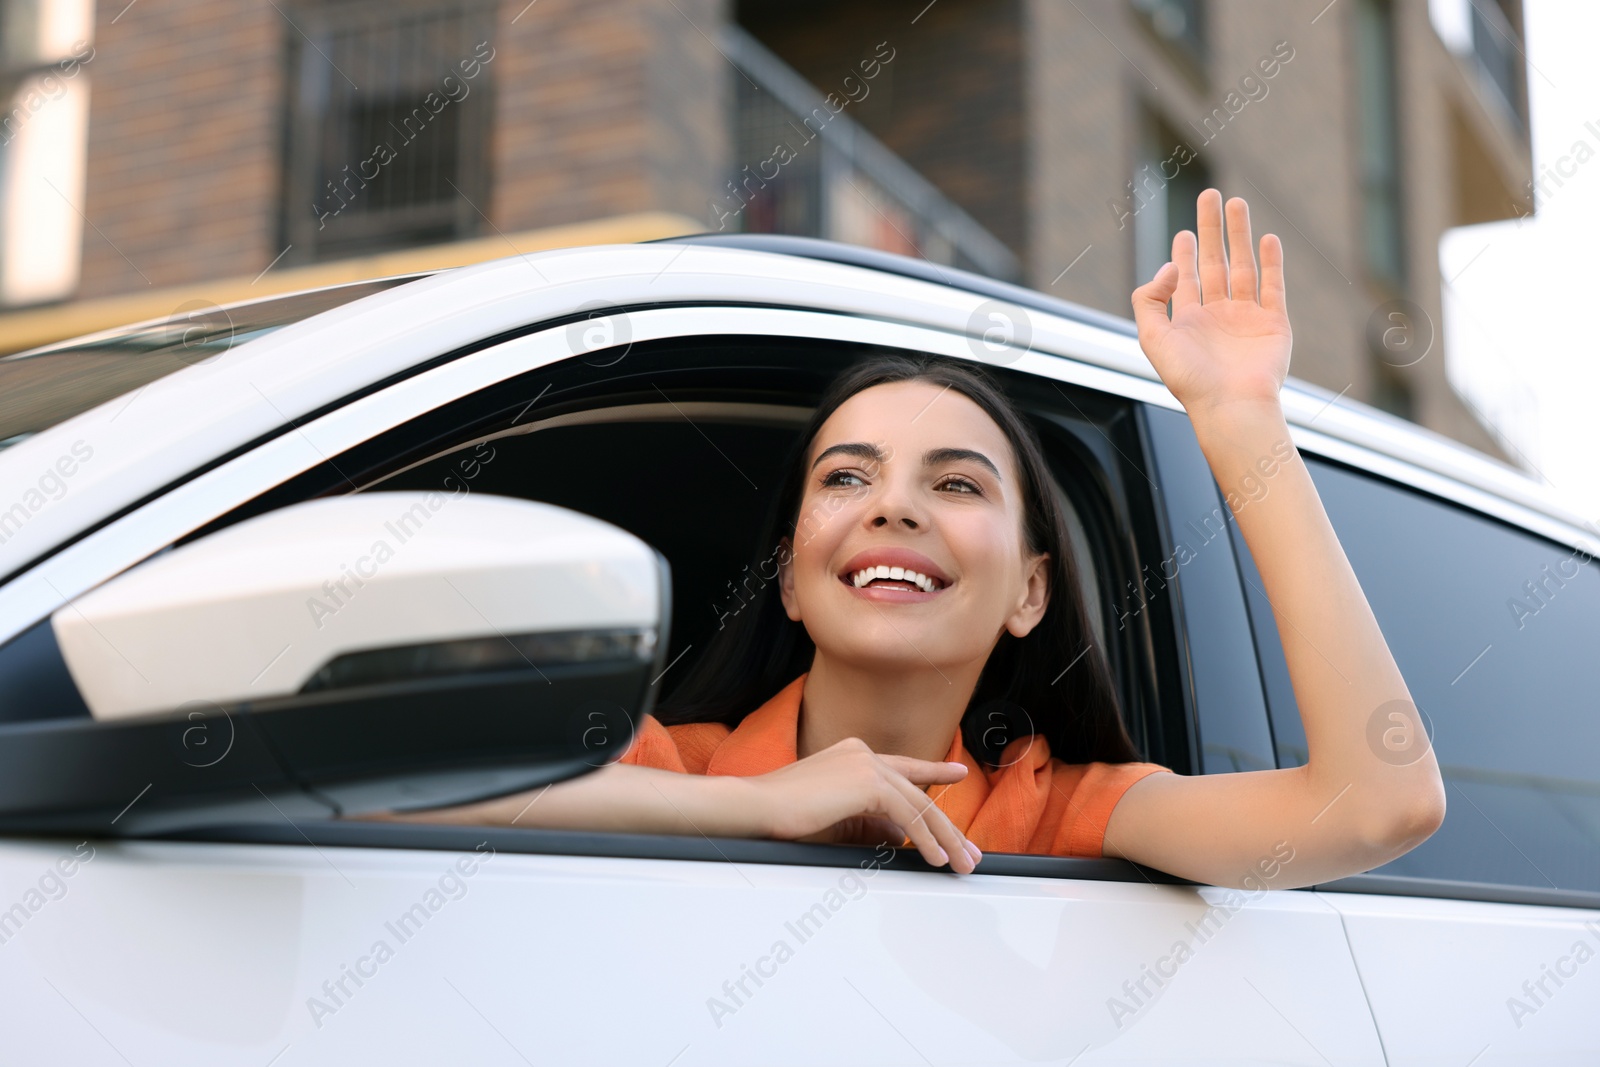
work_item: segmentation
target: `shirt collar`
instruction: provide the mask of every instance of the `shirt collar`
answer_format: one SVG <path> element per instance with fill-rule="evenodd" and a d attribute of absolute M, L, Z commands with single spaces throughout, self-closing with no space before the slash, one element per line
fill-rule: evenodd
<path fill-rule="evenodd" d="M 807 673 L 801 674 L 758 708 L 748 714 L 717 748 L 706 766 L 706 774 L 749 776 L 767 773 L 797 761 L 798 716 Z M 990 794 L 990 782 L 982 765 L 966 751 L 958 727 L 945 757 L 946 761 L 964 763 L 969 773 L 958 783 L 928 787 L 936 804 L 964 833 Z"/>

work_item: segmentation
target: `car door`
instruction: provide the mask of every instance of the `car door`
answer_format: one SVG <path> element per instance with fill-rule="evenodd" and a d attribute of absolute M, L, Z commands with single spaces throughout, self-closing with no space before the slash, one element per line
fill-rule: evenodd
<path fill-rule="evenodd" d="M 1448 813 L 1441 829 L 1415 850 L 1370 874 L 1326 885 L 1321 895 L 1343 919 L 1391 1065 L 1590 1063 L 1600 1060 L 1600 880 L 1600 780 L 1592 757 L 1600 748 L 1600 574 L 1596 573 L 1594 533 L 1524 514 L 1525 527 L 1509 505 L 1496 517 L 1409 486 L 1329 458 L 1307 461 L 1324 504 L 1426 722 L 1446 785 Z M 1280 759 L 1285 767 L 1305 762 L 1304 742 L 1268 605 L 1251 589 Z M 1241 557 L 1257 588 L 1247 549 L 1239 542 Z M 1374 752 L 1383 759 L 1380 729 Z"/>
<path fill-rule="evenodd" d="M 6 841 L 0 851 L 0 908 L 15 901 L 0 958 L 0 1000 L 13 1010 L 7 1045 L 21 1058 L 181 1063 L 479 1060 L 593 1062 L 1129 1062 L 1252 1058 L 1284 1063 L 1376 1062 L 1380 1052 L 1336 913 L 1311 893 L 1252 893 L 1186 885 L 1115 861 L 994 855 L 969 879 L 924 869 L 914 856 L 792 843 L 299 821 L 263 809 L 255 819 L 155 840 Z M 450 472 L 484 488 L 519 474 L 529 494 L 558 482 L 554 463 L 593 501 L 627 504 L 586 453 L 562 449 L 531 470 L 510 464 L 509 440 L 602 421 L 615 428 L 667 423 L 696 454 L 669 453 L 706 479 L 693 498 L 755 505 L 766 479 L 756 457 L 717 447 L 717 438 L 759 440 L 751 428 L 792 426 L 834 368 L 866 345 L 972 358 L 973 344 L 960 332 L 798 310 L 701 306 L 627 311 L 625 346 L 558 326 L 484 348 L 355 399 L 229 460 L 121 519 L 151 541 L 191 538 L 290 501 Z M 1033 350 L 1000 369 L 1049 436 L 1097 558 L 1104 630 L 1145 750 L 1186 773 L 1200 770 L 1183 738 L 1200 738 L 1190 710 L 1220 699 L 1196 672 L 1190 635 L 1216 605 L 1197 578 L 1176 577 L 1183 612 L 1161 598 L 1120 627 L 1114 598 L 1173 551 L 1173 502 L 1159 485 L 1196 472 L 1151 461 L 1146 416 L 1097 369 Z M 730 608 L 721 588 L 745 577 L 732 567 L 695 599 L 675 597 L 676 641 L 684 652 Z M 701 557 L 702 576 L 724 565 L 707 523 Z M 1147 380 L 1128 380 L 1127 392 L 1162 401 Z M 688 504 L 657 496 L 653 513 Z"/>

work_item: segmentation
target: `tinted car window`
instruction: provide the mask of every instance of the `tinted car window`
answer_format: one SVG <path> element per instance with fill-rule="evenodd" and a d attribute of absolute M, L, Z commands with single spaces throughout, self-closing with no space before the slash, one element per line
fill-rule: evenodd
<path fill-rule="evenodd" d="M 1306 461 L 1332 522 L 1414 698 L 1426 717 L 1447 788 L 1448 817 L 1432 839 L 1375 873 L 1524 886 L 1600 891 L 1600 775 L 1594 757 L 1600 750 L 1600 563 L 1587 553 L 1331 463 Z M 1261 644 L 1280 766 L 1299 765 L 1306 759 L 1305 740 L 1269 608 L 1259 591 L 1248 590 Z M 1251 582 L 1261 584 L 1241 540 L 1241 557 Z"/>
<path fill-rule="evenodd" d="M 197 300 L 176 308 L 168 317 L 0 358 L 0 449 L 14 444 L 31 435 L 188 366 L 208 360 L 234 347 L 290 324 L 413 279 L 410 275 L 318 289 L 223 307 Z"/>

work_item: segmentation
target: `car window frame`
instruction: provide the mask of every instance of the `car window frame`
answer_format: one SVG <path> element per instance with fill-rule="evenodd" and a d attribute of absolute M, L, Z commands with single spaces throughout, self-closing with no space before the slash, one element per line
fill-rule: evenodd
<path fill-rule="evenodd" d="M 1148 474 L 1129 457 L 1141 450 L 1140 404 L 1127 398 L 1024 372 L 1011 382 L 1014 400 L 1039 429 L 1050 470 L 1086 524 L 1115 554 L 1099 567 L 1101 603 L 1110 606 L 1113 589 L 1161 547 Z M 349 483 L 373 490 L 401 472 L 515 435 L 537 431 L 540 420 L 562 423 L 613 407 L 632 408 L 637 388 L 632 382 L 602 382 L 603 391 L 562 400 L 559 393 L 544 408 L 543 420 L 528 418 L 521 396 L 544 397 L 552 382 L 543 380 L 561 366 L 545 364 L 461 398 L 375 436 L 349 452 L 335 456 L 184 538 L 189 541 L 238 521 L 315 496 L 346 492 Z M 1166 648 L 1134 648 L 1139 632 L 1131 630 L 1111 662 L 1115 682 L 1128 682 L 1122 701 L 1136 743 L 1145 748 L 1153 721 L 1160 726 L 1151 758 L 1185 774 L 1193 769 L 1192 750 L 1170 739 L 1193 736 L 1186 720 L 1178 666 Z M 675 408 L 704 402 L 705 385 L 696 376 L 724 374 L 719 365 L 693 362 L 708 350 L 708 335 L 735 348 L 735 364 L 757 363 L 742 356 L 752 341 L 805 346 L 805 356 L 779 357 L 813 364 L 816 344 L 840 344 L 830 338 L 695 334 L 657 340 L 659 344 L 685 344 L 687 355 L 667 370 L 650 370 L 648 377 Z M 1114 868 L 1119 879 L 1148 880 L 1124 861 L 1095 859 L 1090 867 L 1078 867 L 1079 857 L 1030 856 L 1024 859 L 1058 861 L 1066 866 L 1028 866 L 1028 872 L 1055 872 L 1054 877 L 1101 878 L 1096 872 Z M 1165 605 L 1151 613 L 1154 634 L 1170 633 L 1173 618 Z M 783 849 L 781 863 L 806 863 L 810 844 Z M 756 386 L 738 385 L 722 401 L 736 407 L 751 403 L 740 395 Z M 653 844 L 645 852 L 670 858 L 697 858 Z M 1069 461 L 1089 477 L 1061 478 L 1061 467 Z M 847 342 L 839 367 L 862 351 L 859 342 Z M 415 445 L 384 440 L 398 434 L 416 436 Z M 989 873 L 1022 873 L 997 862 Z M 782 396 L 772 401 L 789 411 L 796 401 Z M 408 840 L 399 829 L 390 829 L 386 841 Z M 633 340 L 634 351 L 649 351 L 652 343 Z M 603 350 L 592 355 L 601 366 L 610 359 Z M 544 846 L 529 841 L 518 847 L 537 852 Z M 515 411 L 517 416 L 504 425 L 504 414 Z M 564 837 L 546 839 L 563 848 Z M 619 837 L 618 847 L 636 847 Z M 668 379 L 690 377 L 689 385 Z M 1126 676 L 1118 664 L 1132 665 Z M 902 345 L 895 349 L 921 354 Z"/>

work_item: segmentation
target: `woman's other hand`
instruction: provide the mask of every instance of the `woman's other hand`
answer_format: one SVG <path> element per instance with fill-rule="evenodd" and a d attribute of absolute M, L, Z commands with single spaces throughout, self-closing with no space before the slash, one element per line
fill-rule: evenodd
<path fill-rule="evenodd" d="M 1197 197 L 1198 256 L 1195 233 L 1185 229 L 1173 237 L 1171 259 L 1131 295 L 1141 346 L 1165 384 L 1194 419 L 1239 403 L 1277 405 L 1279 391 L 1288 371 L 1292 338 L 1286 307 L 1282 244 L 1275 234 L 1265 234 L 1260 241 L 1261 273 L 1258 281 L 1247 203 L 1239 197 L 1226 202 L 1227 236 L 1232 255 L 1223 249 L 1224 206 L 1220 191 L 1209 187 Z M 1170 320 L 1165 305 L 1172 301 Z"/>
<path fill-rule="evenodd" d="M 876 754 L 861 739 L 849 738 L 775 771 L 745 779 L 755 790 L 757 817 L 766 836 L 782 839 L 844 843 L 898 843 L 907 837 L 929 863 L 938 866 L 947 863 L 958 873 L 971 873 L 982 854 L 934 804 L 922 787 L 957 782 L 968 773 L 963 764 L 921 760 L 905 756 Z"/>

